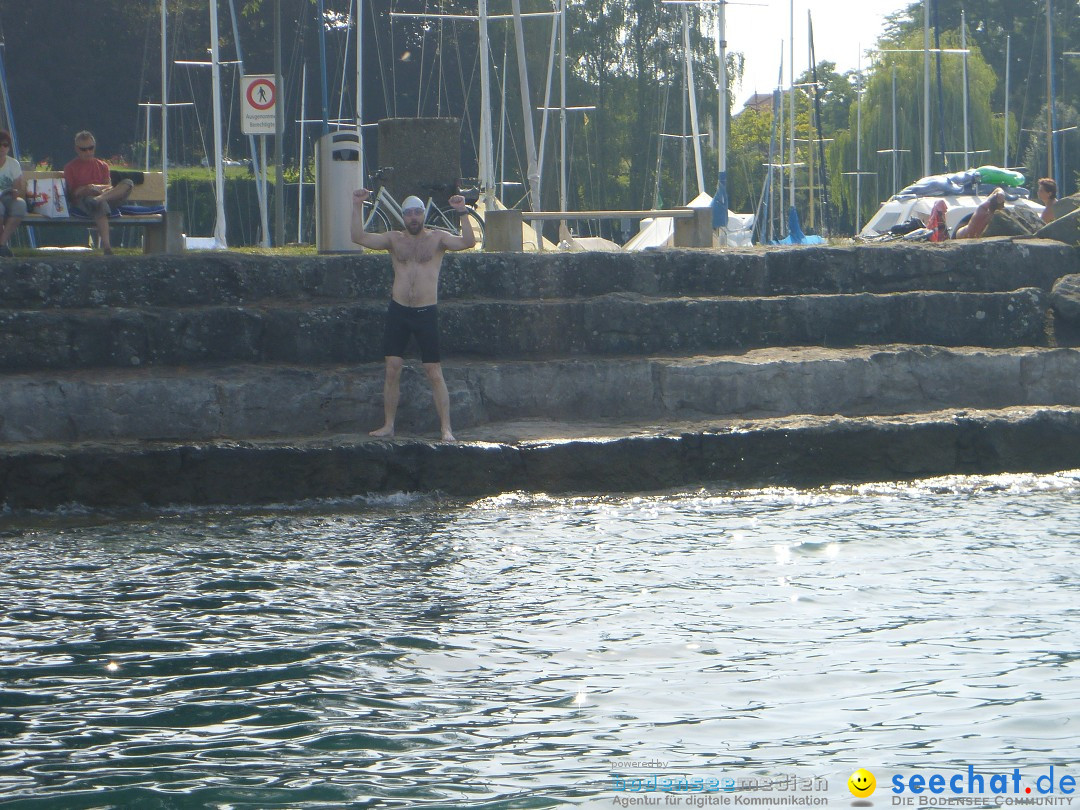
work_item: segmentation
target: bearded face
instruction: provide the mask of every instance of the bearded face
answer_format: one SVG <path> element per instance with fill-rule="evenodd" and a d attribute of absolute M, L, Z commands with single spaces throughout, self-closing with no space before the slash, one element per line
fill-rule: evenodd
<path fill-rule="evenodd" d="M 403 219 L 407 232 L 414 236 L 418 235 L 423 228 L 425 217 L 425 211 L 422 209 L 409 209 L 403 212 Z"/>

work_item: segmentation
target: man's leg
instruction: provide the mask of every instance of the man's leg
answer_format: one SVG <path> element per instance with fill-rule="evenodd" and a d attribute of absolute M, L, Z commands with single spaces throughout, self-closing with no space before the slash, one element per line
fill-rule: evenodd
<path fill-rule="evenodd" d="M 98 199 L 114 204 L 121 203 L 128 199 L 133 189 L 133 182 L 129 179 L 125 179 L 114 185 L 102 192 Z"/>
<path fill-rule="evenodd" d="M 107 215 L 99 215 L 94 217 L 94 222 L 99 236 L 99 240 L 102 251 L 105 255 L 112 255 L 109 224 Z M 107 207 L 102 207 L 107 211 Z"/>
<path fill-rule="evenodd" d="M 133 181 L 126 179 L 107 189 L 100 195 L 95 198 L 94 211 L 87 211 L 94 216 L 103 252 L 110 256 L 112 252 L 108 219 L 110 211 L 110 205 L 121 203 L 129 197 L 133 189 Z"/>
<path fill-rule="evenodd" d="M 400 378 L 403 365 L 403 358 L 395 356 L 386 356 L 386 362 L 384 388 L 384 424 L 381 428 L 371 431 L 369 435 L 377 437 L 392 437 L 394 434 L 396 414 L 400 396 Z"/>
<path fill-rule="evenodd" d="M 449 410 L 449 395 L 442 372 L 441 363 L 424 363 L 423 366 L 428 377 L 432 390 L 433 399 L 440 423 L 441 437 L 443 441 L 451 442 L 455 441 L 451 428 Z"/>

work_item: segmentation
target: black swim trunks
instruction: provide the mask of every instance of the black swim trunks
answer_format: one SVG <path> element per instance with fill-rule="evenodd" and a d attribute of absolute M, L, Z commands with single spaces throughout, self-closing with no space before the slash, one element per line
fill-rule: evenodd
<path fill-rule="evenodd" d="M 440 363 L 437 305 L 416 308 L 403 306 L 391 299 L 388 309 L 384 335 L 384 356 L 403 357 L 410 335 L 415 335 L 423 363 Z"/>

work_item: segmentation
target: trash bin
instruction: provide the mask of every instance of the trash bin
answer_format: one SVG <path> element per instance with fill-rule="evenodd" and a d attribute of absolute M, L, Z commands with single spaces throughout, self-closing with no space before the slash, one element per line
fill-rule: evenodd
<path fill-rule="evenodd" d="M 361 150 L 359 135 L 354 131 L 343 130 L 326 134 L 319 138 L 316 149 L 316 245 L 318 253 L 333 252 L 358 252 L 362 249 L 351 240 L 352 204 L 352 193 L 363 186 Z"/>

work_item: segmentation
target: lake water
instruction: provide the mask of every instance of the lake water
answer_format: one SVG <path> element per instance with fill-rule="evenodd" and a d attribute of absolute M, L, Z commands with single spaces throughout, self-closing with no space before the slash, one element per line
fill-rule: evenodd
<path fill-rule="evenodd" d="M 624 498 L 555 499 L 515 494 L 473 502 L 403 496 L 276 508 L 113 514 L 82 512 L 0 516 L 0 806 L 36 808 L 510 808 L 740 805 L 749 797 L 769 806 L 852 806 L 847 777 L 859 767 L 875 773 L 878 789 L 863 805 L 897 805 L 893 776 L 908 786 L 911 776 L 1005 777 L 975 803 L 989 808 L 1033 797 L 1066 799 L 1069 775 L 1080 782 L 1080 655 L 1078 651 L 1080 472 L 1049 476 L 1005 476 L 805 491 L 699 492 Z M 901 802 L 952 797 L 906 791 Z"/>

